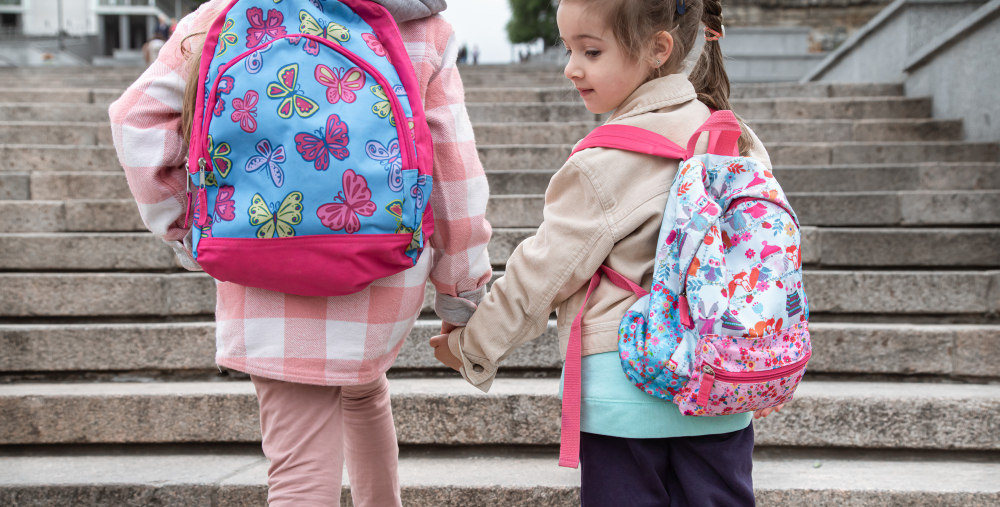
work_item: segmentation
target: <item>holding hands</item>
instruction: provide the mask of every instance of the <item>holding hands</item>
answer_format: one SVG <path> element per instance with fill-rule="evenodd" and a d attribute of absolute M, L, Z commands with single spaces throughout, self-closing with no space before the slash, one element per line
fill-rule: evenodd
<path fill-rule="evenodd" d="M 461 370 L 462 364 L 460 359 L 451 353 L 448 343 L 449 333 L 457 327 L 449 322 L 442 322 L 441 334 L 431 338 L 429 344 L 434 350 L 435 358 L 443 364 L 457 371 Z"/>

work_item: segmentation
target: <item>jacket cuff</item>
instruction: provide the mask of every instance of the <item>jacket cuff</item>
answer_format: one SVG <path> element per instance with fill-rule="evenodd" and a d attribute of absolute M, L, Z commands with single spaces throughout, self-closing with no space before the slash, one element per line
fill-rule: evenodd
<path fill-rule="evenodd" d="M 469 320 L 484 296 L 486 289 L 485 285 L 476 290 L 461 293 L 457 296 L 453 296 L 439 292 L 436 296 L 435 301 L 435 312 L 443 321 L 460 326 L 466 325 Z"/>
<path fill-rule="evenodd" d="M 191 239 L 191 232 L 183 239 L 183 243 L 179 241 L 165 241 L 173 250 L 180 266 L 189 271 L 204 271 L 193 257 Z"/>
<path fill-rule="evenodd" d="M 463 335 L 466 329 L 465 327 L 459 327 L 449 334 L 448 342 L 449 350 L 462 361 L 463 365 L 460 371 L 464 379 L 477 388 L 484 392 L 488 392 L 491 387 L 497 371 L 497 365 L 484 358 L 465 354 L 462 347 Z"/>

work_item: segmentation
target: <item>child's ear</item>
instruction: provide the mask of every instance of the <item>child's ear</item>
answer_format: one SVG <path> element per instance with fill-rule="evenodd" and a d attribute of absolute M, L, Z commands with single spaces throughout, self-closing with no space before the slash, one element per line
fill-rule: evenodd
<path fill-rule="evenodd" d="M 667 63 L 673 51 L 674 43 L 672 35 L 666 31 L 660 31 L 654 36 L 653 47 L 653 63 L 656 69 Z"/>

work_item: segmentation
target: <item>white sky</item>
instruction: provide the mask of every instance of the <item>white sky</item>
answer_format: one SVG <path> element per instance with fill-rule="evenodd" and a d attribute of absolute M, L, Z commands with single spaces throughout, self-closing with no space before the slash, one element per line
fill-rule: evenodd
<path fill-rule="evenodd" d="M 460 43 L 468 43 L 470 64 L 473 46 L 478 43 L 480 50 L 480 63 L 506 63 L 511 61 L 511 45 L 508 40 L 505 27 L 511 15 L 508 0 L 448 0 L 448 7 L 442 14 L 453 26 Z"/>

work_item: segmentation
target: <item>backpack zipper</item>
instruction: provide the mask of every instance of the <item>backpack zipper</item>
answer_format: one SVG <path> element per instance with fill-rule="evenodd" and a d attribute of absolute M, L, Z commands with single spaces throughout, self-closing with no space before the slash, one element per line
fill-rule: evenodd
<path fill-rule="evenodd" d="M 725 382 L 735 384 L 750 384 L 767 382 L 790 376 L 804 369 L 811 356 L 811 351 L 807 351 L 802 358 L 794 363 L 764 372 L 729 372 L 722 370 L 716 370 L 707 363 L 702 365 L 702 376 L 699 386 L 697 404 L 703 407 L 707 405 L 712 387 L 716 379 Z"/>

